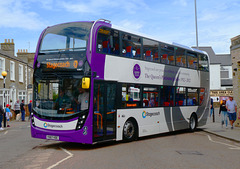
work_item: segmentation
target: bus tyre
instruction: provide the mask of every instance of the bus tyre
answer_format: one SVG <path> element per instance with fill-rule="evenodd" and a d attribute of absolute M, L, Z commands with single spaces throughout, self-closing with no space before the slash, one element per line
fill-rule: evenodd
<path fill-rule="evenodd" d="M 132 120 L 127 120 L 124 125 L 123 128 L 123 140 L 128 142 L 132 141 L 136 138 L 137 128 L 135 124 Z"/>
<path fill-rule="evenodd" d="M 195 114 L 192 114 L 190 118 L 189 124 L 189 128 L 191 132 L 194 132 L 196 130 L 197 124 L 197 118 Z"/>

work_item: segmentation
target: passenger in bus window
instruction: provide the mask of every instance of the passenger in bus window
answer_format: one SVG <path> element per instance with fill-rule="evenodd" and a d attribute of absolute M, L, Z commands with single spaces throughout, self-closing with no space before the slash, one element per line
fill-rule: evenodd
<path fill-rule="evenodd" d="M 128 97 L 128 101 L 131 101 L 132 103 L 133 99 L 129 94 Z"/>
<path fill-rule="evenodd" d="M 149 102 L 149 107 L 155 107 L 155 101 L 153 97 L 152 97 Z"/>
<path fill-rule="evenodd" d="M 192 105 L 197 105 L 197 101 L 195 97 L 194 97 L 192 101 Z"/>

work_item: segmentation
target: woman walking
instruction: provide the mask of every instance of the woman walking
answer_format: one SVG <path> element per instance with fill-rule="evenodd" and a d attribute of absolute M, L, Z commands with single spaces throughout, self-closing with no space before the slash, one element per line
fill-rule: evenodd
<path fill-rule="evenodd" d="M 219 117 L 221 114 L 222 128 L 223 126 L 225 121 L 226 128 L 227 130 L 228 126 L 227 111 L 226 105 L 226 101 L 225 97 L 222 101 L 222 105 L 221 103 L 219 111 Z"/>

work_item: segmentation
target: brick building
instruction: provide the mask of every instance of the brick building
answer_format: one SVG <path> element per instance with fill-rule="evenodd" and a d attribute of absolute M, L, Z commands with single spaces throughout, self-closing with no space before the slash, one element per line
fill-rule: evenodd
<path fill-rule="evenodd" d="M 238 107 L 238 114 L 237 112 L 238 117 L 240 117 L 240 35 L 237 36 L 232 38 L 231 41 L 231 46 L 230 48 L 232 57 L 232 61 L 233 79 L 233 95 L 234 99 L 237 103 Z M 240 127 L 240 119 L 238 118 L 236 122 L 235 121 L 235 125 Z"/>
<path fill-rule="evenodd" d="M 21 100 L 24 99 L 26 104 L 27 103 L 32 99 L 32 81 L 33 67 L 34 53 L 30 53 L 29 54 L 27 50 L 18 50 L 17 56 L 15 56 L 15 46 L 14 41 L 9 39 L 5 39 L 4 43 L 0 43 L 0 73 L 5 70 L 8 73 L 6 77 L 5 86 L 5 103 L 7 104 L 11 104 L 11 105 L 15 103 L 17 99 Z M 3 86 L 4 81 L 2 75 L 0 75 L 0 104 L 2 104 L 3 106 L 4 100 L 4 94 L 3 96 L 4 91 Z"/>

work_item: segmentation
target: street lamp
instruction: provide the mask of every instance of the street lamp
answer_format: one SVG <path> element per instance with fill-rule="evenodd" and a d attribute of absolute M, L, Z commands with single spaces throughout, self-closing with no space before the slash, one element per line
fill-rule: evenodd
<path fill-rule="evenodd" d="M 198 45 L 198 32 L 197 19 L 197 5 L 196 0 L 195 1 L 195 19 L 196 33 L 196 42 L 197 50 L 199 48 Z"/>
<path fill-rule="evenodd" d="M 6 127 L 6 117 L 5 110 L 6 106 L 5 108 L 6 105 L 5 100 L 5 79 L 7 75 L 7 72 L 6 71 L 2 71 L 2 75 L 4 79 L 3 87 L 4 89 L 4 112 L 3 116 L 4 122 L 4 127 Z"/>

